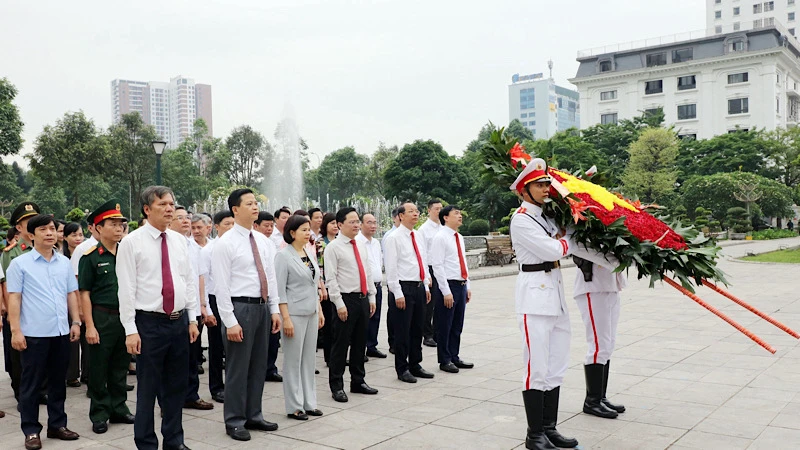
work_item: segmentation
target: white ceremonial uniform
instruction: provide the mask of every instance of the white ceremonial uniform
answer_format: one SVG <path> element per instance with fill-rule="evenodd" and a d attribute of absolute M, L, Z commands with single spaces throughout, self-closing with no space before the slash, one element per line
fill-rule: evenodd
<path fill-rule="evenodd" d="M 569 362 L 570 324 L 561 271 L 555 268 L 549 271 L 520 272 L 517 278 L 515 292 L 516 311 L 523 341 L 523 357 L 527 367 L 524 377 L 524 389 L 548 391 L 560 386 Z M 517 260 L 520 265 L 538 264 L 558 261 L 562 258 L 575 253 L 595 263 L 614 266 L 598 254 L 593 254 L 578 246 L 569 235 L 556 240 L 559 230 L 554 220 L 543 216 L 541 208 L 529 202 L 524 202 L 511 219 L 510 232 Z"/>
<path fill-rule="evenodd" d="M 614 350 L 618 323 L 620 314 L 620 301 L 619 292 L 627 286 L 626 276 L 622 272 L 616 273 L 605 267 L 593 264 L 592 268 L 593 272 L 592 281 L 586 282 L 581 271 L 577 271 L 574 292 L 574 298 L 580 311 L 586 330 L 586 339 L 588 347 L 584 364 L 606 364 Z"/>

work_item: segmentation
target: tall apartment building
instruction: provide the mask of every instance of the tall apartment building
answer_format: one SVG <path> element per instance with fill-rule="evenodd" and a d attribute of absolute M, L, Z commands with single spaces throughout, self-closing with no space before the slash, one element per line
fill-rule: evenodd
<path fill-rule="evenodd" d="M 737 0 L 706 0 L 706 22 L 708 30 L 713 30 L 717 34 L 744 29 L 759 28 L 773 25 L 777 22 L 786 27 L 791 35 L 795 36 L 800 10 L 795 0 L 752 1 L 744 2 Z"/>
<path fill-rule="evenodd" d="M 556 132 L 575 127 L 580 128 L 580 109 L 578 92 L 556 85 L 552 78 L 545 78 L 542 73 L 527 75 L 516 74 L 512 76 L 512 82 L 509 86 L 509 121 L 519 119 L 525 127 L 532 131 L 535 138 L 542 138 L 546 139 L 553 136 Z"/>
<path fill-rule="evenodd" d="M 577 75 L 569 81 L 578 87 L 584 126 L 627 119 L 662 108 L 667 125 L 674 125 L 679 134 L 686 137 L 707 138 L 741 129 L 786 127 L 797 125 L 800 111 L 800 44 L 778 23 L 768 27 L 754 27 L 751 22 L 747 28 L 741 23 L 739 30 L 719 34 L 713 29 L 702 32 L 660 38 L 579 52 Z"/>
<path fill-rule="evenodd" d="M 140 112 L 145 123 L 153 125 L 158 135 L 167 142 L 168 149 L 176 147 L 188 137 L 192 135 L 194 121 L 198 118 L 204 119 L 208 127 L 209 135 L 213 134 L 211 85 L 196 84 L 193 79 L 178 75 L 167 82 L 146 82 L 116 79 L 111 82 L 112 116 L 113 123 L 118 123 L 123 115 L 132 112 Z"/>

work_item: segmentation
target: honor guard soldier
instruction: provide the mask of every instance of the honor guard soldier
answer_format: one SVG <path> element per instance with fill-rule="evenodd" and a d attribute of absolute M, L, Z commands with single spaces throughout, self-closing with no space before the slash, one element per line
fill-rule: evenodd
<path fill-rule="evenodd" d="M 105 433 L 108 428 L 107 422 L 133 424 L 134 418 L 126 404 L 126 377 L 130 358 L 125 345 L 126 334 L 120 320 L 116 263 L 117 246 L 122 237 L 127 219 L 122 214 L 118 200 L 112 200 L 98 207 L 92 214 L 92 224 L 100 238 L 98 243 L 85 251 L 79 263 L 78 281 L 88 343 L 91 347 L 93 359 L 88 380 L 88 394 L 91 401 L 89 415 L 94 433 Z"/>
<path fill-rule="evenodd" d="M 9 265 L 13 259 L 33 249 L 32 236 L 27 230 L 27 223 L 30 218 L 40 213 L 40 207 L 32 202 L 23 202 L 13 210 L 10 220 L 10 225 L 16 229 L 18 237 L 16 242 L 3 249 L 1 262 L 3 271 L 7 274 Z M 11 330 L 7 318 L 6 304 L 2 311 L 3 317 L 3 342 L 5 367 L 11 379 L 11 384 L 15 398 L 19 400 L 19 392 L 21 369 L 19 352 L 13 349 L 11 342 Z M 4 294 L 4 298 L 8 299 L 6 278 L 2 278 Z"/>
<path fill-rule="evenodd" d="M 551 450 L 557 448 L 575 448 L 578 440 L 562 436 L 556 429 L 560 387 L 569 362 L 570 324 L 559 260 L 568 255 L 577 253 L 581 256 L 603 265 L 615 267 L 601 256 L 578 247 L 573 239 L 557 226 L 554 220 L 543 215 L 544 204 L 548 200 L 551 180 L 544 160 L 537 158 L 532 160 L 520 174 L 510 188 L 523 198 L 522 206 L 512 216 L 510 230 L 513 245 L 520 268 L 515 290 L 516 311 L 523 341 L 523 355 L 526 365 L 523 396 L 528 425 L 526 449 Z"/>

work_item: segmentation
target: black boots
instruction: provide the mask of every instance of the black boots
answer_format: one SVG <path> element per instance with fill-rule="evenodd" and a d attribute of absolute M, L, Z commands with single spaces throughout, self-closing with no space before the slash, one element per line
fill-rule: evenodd
<path fill-rule="evenodd" d="M 543 426 L 544 392 L 539 390 L 526 390 L 522 392 L 528 427 L 526 438 L 526 448 L 536 450 L 557 450 L 545 434 Z"/>
<path fill-rule="evenodd" d="M 554 389 L 543 393 L 544 404 L 543 407 L 543 425 L 544 433 L 553 445 L 560 448 L 574 448 L 578 446 L 578 441 L 573 438 L 563 437 L 556 429 L 560 390 L 560 386 Z"/>
<path fill-rule="evenodd" d="M 606 397 L 609 376 L 610 364 L 610 360 L 604 365 L 604 373 L 602 395 L 601 403 L 608 408 L 613 410 L 619 413 L 625 412 L 625 407 L 622 405 L 617 405 L 610 402 Z"/>
<path fill-rule="evenodd" d="M 594 415 L 598 417 L 611 419 L 617 417 L 618 413 L 614 410 L 607 408 L 601 401 L 603 397 L 604 391 L 605 366 L 600 364 L 592 364 L 588 365 L 584 365 L 586 389 L 586 396 L 583 408 L 583 413 Z"/>

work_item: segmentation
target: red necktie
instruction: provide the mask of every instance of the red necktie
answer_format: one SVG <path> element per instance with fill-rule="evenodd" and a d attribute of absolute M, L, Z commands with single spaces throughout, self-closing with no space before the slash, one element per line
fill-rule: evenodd
<path fill-rule="evenodd" d="M 411 234 L 411 238 L 414 249 L 418 263 L 419 267 L 419 273 L 420 281 L 424 281 L 425 277 L 422 259 L 416 242 L 414 233 L 412 230 Z"/>
<path fill-rule="evenodd" d="M 263 266 L 259 251 L 253 234 L 251 230 L 249 237 L 251 246 L 253 254 L 254 260 L 256 266 L 260 284 L 261 297 L 265 302 L 268 298 L 268 288 L 266 275 Z"/>
<path fill-rule="evenodd" d="M 365 271 L 359 251 L 357 247 L 357 242 L 352 238 L 350 242 L 353 246 L 355 257 L 358 267 L 360 279 L 360 287 L 362 294 L 367 295 L 368 291 L 367 286 L 366 275 Z"/>
<path fill-rule="evenodd" d="M 167 234 L 163 231 L 161 234 L 161 260 L 162 282 L 162 288 L 163 308 L 165 313 L 169 315 L 174 311 L 174 288 L 172 275 L 170 266 L 168 246 L 167 243 Z"/>
<path fill-rule="evenodd" d="M 458 253 L 461 273 L 461 277 L 465 282 L 468 278 L 467 268 L 465 263 L 458 232 L 454 234 Z"/>

